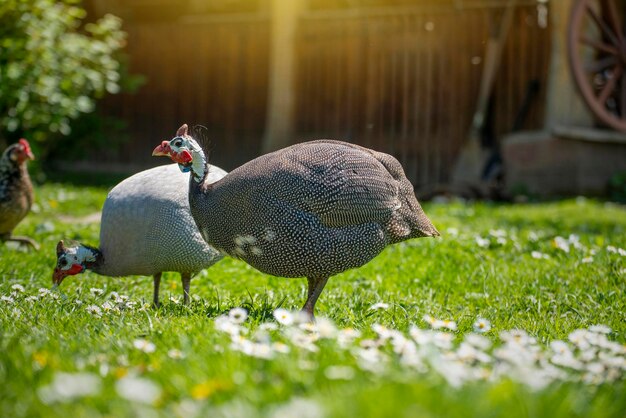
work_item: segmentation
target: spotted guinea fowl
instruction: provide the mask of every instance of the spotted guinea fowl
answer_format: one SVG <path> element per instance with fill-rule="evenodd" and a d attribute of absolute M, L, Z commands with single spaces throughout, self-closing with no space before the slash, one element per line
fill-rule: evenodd
<path fill-rule="evenodd" d="M 329 277 L 367 263 L 390 244 L 418 237 L 439 236 L 438 232 L 421 208 L 399 162 L 392 156 L 340 141 L 320 140 L 297 144 L 257 158 L 234 170 L 217 182 L 208 182 L 211 171 L 201 147 L 188 133 L 187 125 L 183 125 L 172 140 L 163 142 L 153 150 L 153 155 L 166 155 L 192 173 L 189 190 L 191 212 L 205 240 L 221 252 L 243 260 L 262 272 L 281 277 L 306 277 L 308 281 L 308 297 L 302 309 L 313 318 L 315 304 Z M 210 222 L 217 217 L 221 222 Z"/>
<path fill-rule="evenodd" d="M 28 160 L 35 160 L 28 141 L 21 138 L 18 142 L 7 147 L 0 158 L 0 241 L 13 241 L 29 245 L 38 250 L 38 244 L 30 238 L 22 236 L 13 236 L 12 232 L 15 228 L 29 212 L 34 199 L 33 189 L 26 165 Z"/>
<path fill-rule="evenodd" d="M 126 179 L 113 188 L 108 195 L 101 213 L 100 249 L 77 243 L 67 244 L 61 241 L 57 244 L 57 263 L 53 276 L 54 285 L 59 285 L 66 276 L 81 273 L 87 269 L 103 275 L 116 277 L 130 275 L 154 275 L 154 305 L 158 306 L 161 274 L 165 271 L 175 271 L 181 274 L 185 304 L 188 304 L 189 286 L 192 275 L 220 260 L 223 256 L 203 240 L 190 213 L 187 193 L 188 187 L 188 176 L 181 173 L 176 163 L 143 171 Z M 211 173 L 206 182 L 215 182 L 227 173 L 216 166 L 211 166 Z M 170 177 L 171 181 L 162 182 L 164 176 Z"/>

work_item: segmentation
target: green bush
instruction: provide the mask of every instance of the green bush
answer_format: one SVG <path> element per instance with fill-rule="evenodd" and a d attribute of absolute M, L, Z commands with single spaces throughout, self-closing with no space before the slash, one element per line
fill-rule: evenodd
<path fill-rule="evenodd" d="M 95 22 L 81 25 L 86 13 L 77 0 L 1 0 L 0 10 L 0 142 L 11 142 L 22 136 L 43 144 L 54 135 L 68 135 L 71 131 L 70 122 L 82 114 L 94 111 L 95 99 L 102 97 L 105 93 L 117 93 L 120 89 L 120 64 L 115 55 L 124 45 L 126 35 L 121 29 L 121 20 L 115 16 L 107 15 Z"/>

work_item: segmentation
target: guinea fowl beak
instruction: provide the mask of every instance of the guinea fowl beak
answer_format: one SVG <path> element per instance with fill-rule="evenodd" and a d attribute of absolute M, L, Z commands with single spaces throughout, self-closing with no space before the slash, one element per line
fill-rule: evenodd
<path fill-rule="evenodd" d="M 171 151 L 171 147 L 167 141 L 163 141 L 160 145 L 155 148 L 152 153 L 152 156 L 170 156 Z"/>
<path fill-rule="evenodd" d="M 167 141 L 163 141 L 160 145 L 155 148 L 152 153 L 152 156 L 167 156 L 173 161 L 181 165 L 186 167 L 190 165 L 193 160 L 193 156 L 189 151 L 185 149 L 179 152 L 172 150 L 171 146 Z"/>
<path fill-rule="evenodd" d="M 57 267 L 57 268 L 54 269 L 52 280 L 53 278 L 53 288 L 55 288 L 59 286 L 63 280 L 65 276 L 65 275 L 62 270 Z"/>

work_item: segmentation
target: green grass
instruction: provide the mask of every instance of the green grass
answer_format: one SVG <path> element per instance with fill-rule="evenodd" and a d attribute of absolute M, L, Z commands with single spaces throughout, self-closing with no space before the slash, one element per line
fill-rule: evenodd
<path fill-rule="evenodd" d="M 166 273 L 162 286 L 163 306 L 157 310 L 145 306 L 152 298 L 152 280 L 146 277 L 108 278 L 89 273 L 65 279 L 58 294 L 38 296 L 40 288 L 50 288 L 56 242 L 63 237 L 97 245 L 99 229 L 88 217 L 101 208 L 107 189 L 48 184 L 37 189 L 37 209 L 15 232 L 35 238 L 43 247 L 38 253 L 8 245 L 0 246 L 0 294 L 14 299 L 0 301 L 0 417 L 52 416 L 198 416 L 227 417 L 280 416 L 437 417 L 623 417 L 626 410 L 626 386 L 623 369 L 613 383 L 593 384 L 581 383 L 574 372 L 572 380 L 557 380 L 538 390 L 506 377 L 492 382 L 481 380 L 454 387 L 433 371 L 418 372 L 402 364 L 389 347 L 383 349 L 388 360 L 377 373 L 363 369 L 352 349 L 342 350 L 331 340 L 316 341 L 317 353 L 295 347 L 280 331 L 271 332 L 272 339 L 288 342 L 290 352 L 265 361 L 231 349 L 229 336 L 215 329 L 214 319 L 237 306 L 250 311 L 246 326 L 254 332 L 261 323 L 273 321 L 272 312 L 279 307 L 296 311 L 304 302 L 305 280 L 269 277 L 236 260 L 226 259 L 193 279 L 191 289 L 194 300 L 189 308 L 179 305 L 182 293 L 177 273 Z M 485 335 L 498 347 L 500 331 L 524 329 L 544 351 L 552 340 L 566 340 L 572 331 L 602 323 L 612 329 L 609 340 L 626 343 L 626 258 L 606 247 L 626 248 L 626 211 L 622 206 L 582 199 L 552 203 L 515 205 L 449 203 L 425 205 L 426 212 L 442 233 L 442 239 L 420 239 L 389 247 L 368 265 L 331 278 L 317 305 L 317 316 L 331 318 L 339 328 L 351 327 L 361 331 L 365 340 L 376 337 L 371 325 L 380 324 L 407 334 L 412 324 L 425 328 L 424 315 L 457 321 L 456 341 L 462 340 L 478 317 L 488 318 L 493 328 Z M 101 387 L 95 394 L 68 401 L 46 399 L 45 389 L 61 372 L 74 373 L 81 371 L 98 377 Z M 151 381 L 159 390 L 158 397 L 143 404 L 120 397 L 115 386 L 130 375 Z M 87 312 L 86 306 L 105 304 L 111 292 L 129 296 L 135 308 L 106 312 L 99 318 Z M 555 238 L 573 235 L 579 236 L 580 246 L 566 252 L 555 245 Z M 348 378 L 332 379 L 327 375 L 330 366 L 349 366 Z M 133 346 L 138 338 L 155 344 L 155 352 L 146 353 Z M 389 304 L 389 309 L 370 310 L 372 304 L 382 302 Z M 169 349 L 180 349 L 182 359 L 168 357 Z M 26 291 L 10 296 L 14 284 L 21 284 Z M 102 295 L 91 295 L 91 287 L 105 290 Z M 489 240 L 479 247 L 476 236 Z"/>

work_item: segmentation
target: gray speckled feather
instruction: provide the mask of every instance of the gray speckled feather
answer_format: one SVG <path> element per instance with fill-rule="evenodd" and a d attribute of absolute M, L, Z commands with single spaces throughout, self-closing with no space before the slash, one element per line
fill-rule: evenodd
<path fill-rule="evenodd" d="M 100 237 L 100 250 L 104 257 L 104 263 L 93 271 L 100 274 L 112 276 L 133 275 L 150 275 L 164 271 L 174 271 L 182 273 L 196 273 L 220 260 L 223 256 L 203 240 L 190 213 L 188 197 L 188 189 L 189 175 L 181 173 L 177 165 L 172 164 L 143 171 L 124 180 L 111 190 L 105 202 L 102 213 Z M 208 181 L 213 182 L 227 174 L 221 169 L 212 165 Z"/>
<path fill-rule="evenodd" d="M 234 170 L 217 183 L 208 187 L 192 180 L 190 191 L 191 211 L 207 241 L 221 251 L 245 261 L 263 272 L 282 277 L 329 277 L 345 270 L 363 265 L 374 257 L 389 244 L 417 237 L 440 235 L 421 209 L 399 162 L 392 156 L 340 141 L 320 140 L 295 145 L 260 157 Z M 219 224 L 211 220 L 216 218 L 220 220 Z"/>

